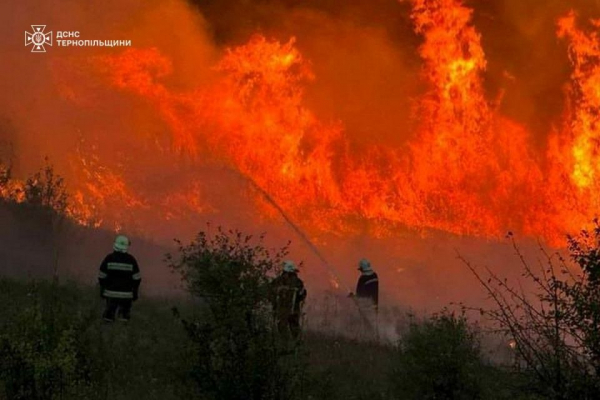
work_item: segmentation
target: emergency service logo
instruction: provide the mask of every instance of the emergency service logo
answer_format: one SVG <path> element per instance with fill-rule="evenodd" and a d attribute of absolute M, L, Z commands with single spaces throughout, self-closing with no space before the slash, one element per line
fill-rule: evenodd
<path fill-rule="evenodd" d="M 52 30 L 48 33 L 44 33 L 46 25 L 31 25 L 33 32 L 29 32 L 25 31 L 25 46 L 33 45 L 31 52 L 41 53 L 46 51 L 45 46 L 46 44 L 52 46 Z"/>

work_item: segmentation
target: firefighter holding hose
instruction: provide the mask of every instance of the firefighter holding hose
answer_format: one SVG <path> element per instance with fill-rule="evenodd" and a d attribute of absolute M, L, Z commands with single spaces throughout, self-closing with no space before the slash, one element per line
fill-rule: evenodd
<path fill-rule="evenodd" d="M 283 270 L 281 274 L 271 282 L 271 299 L 273 307 L 274 316 L 279 334 L 285 339 L 292 337 L 295 341 L 299 338 L 301 331 L 300 322 L 303 304 L 307 294 L 303 281 L 298 276 L 298 269 L 293 261 L 288 260 L 283 263 Z"/>
<path fill-rule="evenodd" d="M 106 299 L 106 308 L 103 315 L 103 319 L 108 322 L 113 322 L 117 313 L 119 321 L 129 321 L 132 302 L 137 300 L 141 277 L 139 267 L 135 257 L 128 253 L 130 242 L 126 236 L 120 235 L 117 236 L 113 245 L 113 252 L 107 255 L 100 266 L 99 275 L 99 281 L 102 298 Z"/>
<path fill-rule="evenodd" d="M 369 260 L 363 258 L 360 260 L 358 268 L 361 274 L 357 283 L 356 292 L 356 297 L 363 308 L 372 308 L 377 311 L 379 296 L 379 285 L 378 276 L 373 269 Z"/>
<path fill-rule="evenodd" d="M 356 293 L 350 293 L 349 296 L 355 299 L 360 313 L 362 324 L 362 329 L 363 333 L 371 332 L 375 334 L 377 338 L 379 337 L 378 318 L 379 288 L 379 283 L 378 276 L 373 269 L 369 260 L 363 258 L 359 261 L 358 268 L 361 274 L 357 283 Z"/>
<path fill-rule="evenodd" d="M 378 307 L 379 291 L 379 285 L 378 276 L 372 268 L 371 264 L 368 260 L 363 258 L 359 262 L 358 270 L 362 273 L 361 274 L 357 283 L 356 293 L 349 293 L 349 297 L 356 298 L 361 309 L 370 309 L 377 311 Z"/>

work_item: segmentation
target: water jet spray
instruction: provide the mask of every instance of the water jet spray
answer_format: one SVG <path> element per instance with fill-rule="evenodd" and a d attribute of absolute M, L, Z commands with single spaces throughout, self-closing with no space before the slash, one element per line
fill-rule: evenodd
<path fill-rule="evenodd" d="M 346 293 L 351 293 L 351 289 L 346 285 L 343 284 L 341 279 L 334 267 L 330 264 L 317 247 L 291 218 L 285 211 L 266 190 L 261 187 L 254 179 L 238 170 L 233 168 L 227 167 L 230 170 L 234 172 L 243 179 L 266 200 L 269 204 L 275 208 L 285 221 L 317 257 L 320 260 L 332 279 L 337 285 L 336 289 L 342 287 L 346 290 Z M 363 312 L 355 297 L 350 297 L 353 303 L 356 307 L 361 317 L 369 328 L 377 333 L 377 327 L 373 327 L 372 323 Z"/>

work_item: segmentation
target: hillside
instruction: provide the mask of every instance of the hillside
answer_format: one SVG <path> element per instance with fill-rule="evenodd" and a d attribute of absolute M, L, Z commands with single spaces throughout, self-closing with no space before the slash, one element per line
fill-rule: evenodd
<path fill-rule="evenodd" d="M 102 399 L 126 400 L 131 399 L 161 400 L 203 398 L 197 391 L 191 375 L 196 356 L 181 324 L 173 315 L 172 307 L 177 306 L 182 314 L 192 312 L 191 304 L 172 299 L 147 297 L 140 299 L 134 306 L 132 320 L 128 323 L 105 324 L 100 317 L 103 305 L 96 288 L 70 283 L 58 286 L 42 281 L 26 282 L 3 278 L 0 282 L 0 364 L 0 398 L 15 399 L 19 398 Z M 389 390 L 393 380 L 390 375 L 394 354 L 392 346 L 350 340 L 308 331 L 304 337 L 305 346 L 302 352 L 290 356 L 306 362 L 307 367 L 298 396 L 303 399 L 396 399 Z M 508 375 L 490 367 L 485 376 L 489 399 L 502 399 L 510 381 L 496 379 Z"/>

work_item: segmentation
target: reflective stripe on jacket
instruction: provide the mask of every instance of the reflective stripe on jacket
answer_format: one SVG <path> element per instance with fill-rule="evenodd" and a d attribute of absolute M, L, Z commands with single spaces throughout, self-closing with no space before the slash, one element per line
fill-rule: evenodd
<path fill-rule="evenodd" d="M 105 297 L 113 298 L 130 299 L 136 297 L 141 281 L 141 275 L 137 261 L 132 255 L 116 251 L 107 255 L 101 264 L 98 276 L 99 282 Z"/>
<path fill-rule="evenodd" d="M 104 289 L 103 293 L 105 297 L 111 298 L 122 299 L 133 299 L 134 295 L 133 292 L 127 292 L 113 291 L 105 289 Z"/>

